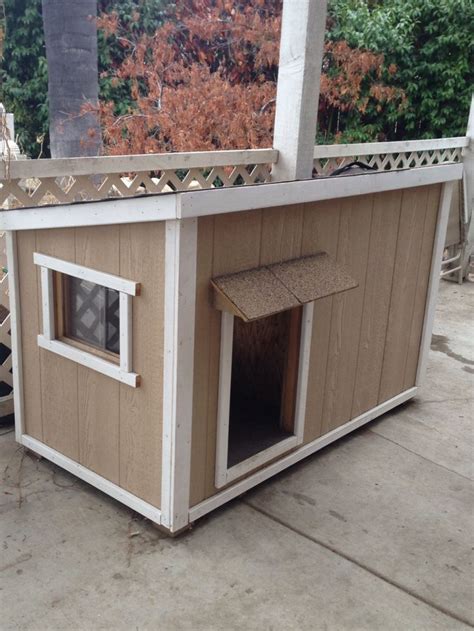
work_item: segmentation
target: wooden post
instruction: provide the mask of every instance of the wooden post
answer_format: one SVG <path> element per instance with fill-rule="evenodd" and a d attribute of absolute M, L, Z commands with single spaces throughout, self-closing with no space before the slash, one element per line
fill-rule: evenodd
<path fill-rule="evenodd" d="M 462 279 L 467 275 L 470 261 L 470 257 L 474 254 L 474 161 L 474 94 L 472 95 L 466 135 L 469 140 L 469 146 L 464 150 L 463 155 L 464 173 L 463 177 L 464 199 L 464 220 L 466 229 L 465 236 L 465 242 L 462 255 Z"/>
<path fill-rule="evenodd" d="M 284 0 L 282 22 L 274 136 L 274 148 L 279 151 L 279 158 L 272 171 L 272 179 L 276 181 L 288 181 L 312 178 L 313 158 L 319 96 L 319 89 L 326 18 L 327 0 Z"/>

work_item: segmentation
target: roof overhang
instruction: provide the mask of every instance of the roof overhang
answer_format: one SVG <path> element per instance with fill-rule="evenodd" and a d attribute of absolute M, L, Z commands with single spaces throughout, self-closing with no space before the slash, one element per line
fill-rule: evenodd
<path fill-rule="evenodd" d="M 358 286 L 358 282 L 352 278 L 346 269 L 335 261 L 324 251 L 315 255 L 303 257 L 218 277 L 211 280 L 214 291 L 214 304 L 217 309 L 229 312 L 247 322 L 282 312 L 331 295 L 352 289 Z"/>
<path fill-rule="evenodd" d="M 402 170 L 361 174 L 342 177 L 330 177 L 299 181 L 271 183 L 151 195 L 39 207 L 0 211 L 0 230 L 22 230 L 148 222 L 199 217 L 208 215 L 219 214 L 362 195 L 460 180 L 463 174 L 463 163 L 457 163 Z"/>

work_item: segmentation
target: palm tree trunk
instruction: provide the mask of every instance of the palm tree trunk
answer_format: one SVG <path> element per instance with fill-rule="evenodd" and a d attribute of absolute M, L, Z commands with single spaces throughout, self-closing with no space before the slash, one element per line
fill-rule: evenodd
<path fill-rule="evenodd" d="M 43 20 L 48 70 L 48 86 L 50 141 L 51 154 L 53 158 L 96 155 L 100 152 L 101 142 L 100 127 L 97 114 L 91 111 L 84 113 L 83 109 L 86 104 L 96 105 L 98 101 L 98 65 L 96 17 L 97 13 L 97 0 L 42 0 Z"/>

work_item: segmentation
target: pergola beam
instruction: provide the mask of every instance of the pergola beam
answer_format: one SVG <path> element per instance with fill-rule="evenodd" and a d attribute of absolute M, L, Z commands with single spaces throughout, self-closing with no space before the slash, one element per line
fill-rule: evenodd
<path fill-rule="evenodd" d="M 274 148 L 279 151 L 279 159 L 272 171 L 272 180 L 285 181 L 308 179 L 312 176 L 314 146 L 319 96 L 320 81 L 327 7 L 327 0 L 284 0 L 282 22 L 274 136 Z"/>

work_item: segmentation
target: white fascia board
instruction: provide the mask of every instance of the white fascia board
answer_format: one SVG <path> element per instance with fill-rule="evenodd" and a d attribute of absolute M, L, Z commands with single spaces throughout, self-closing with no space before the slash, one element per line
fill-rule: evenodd
<path fill-rule="evenodd" d="M 176 193 L 163 194 L 136 197 L 108 199 L 91 202 L 86 202 L 0 211 L 0 230 L 29 230 L 119 224 L 149 222 L 176 218 Z"/>
<path fill-rule="evenodd" d="M 463 174 L 463 164 L 451 164 L 385 172 L 369 173 L 359 175 L 319 178 L 301 181 L 262 184 L 228 188 L 183 192 L 178 195 L 177 218 L 187 218 L 301 203 L 340 198 L 434 184 L 461 179 Z"/>

